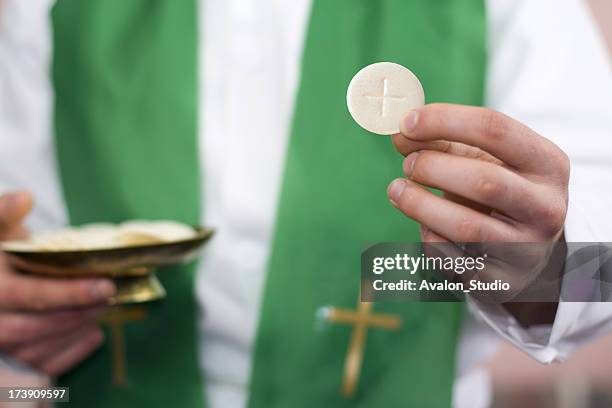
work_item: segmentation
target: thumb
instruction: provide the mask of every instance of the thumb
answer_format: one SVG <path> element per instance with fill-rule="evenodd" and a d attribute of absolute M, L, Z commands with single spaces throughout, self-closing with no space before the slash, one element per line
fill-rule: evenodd
<path fill-rule="evenodd" d="M 12 192 L 0 196 L 0 236 L 2 239 L 13 238 L 17 235 L 20 235 L 23 230 L 22 224 L 24 219 L 31 209 L 33 204 L 31 195 L 27 192 Z"/>

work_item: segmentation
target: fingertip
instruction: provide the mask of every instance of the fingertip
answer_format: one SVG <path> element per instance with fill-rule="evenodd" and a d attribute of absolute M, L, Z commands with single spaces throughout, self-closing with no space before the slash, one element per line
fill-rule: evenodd
<path fill-rule="evenodd" d="M 414 137 L 414 133 L 418 126 L 421 114 L 419 110 L 412 110 L 403 117 L 400 122 L 400 133 L 405 137 L 409 138 Z"/>
<path fill-rule="evenodd" d="M 115 295 L 117 291 L 116 286 L 112 280 L 108 279 L 100 279 L 93 282 L 90 286 L 90 293 L 93 301 L 98 302 L 106 301 L 110 298 Z"/>

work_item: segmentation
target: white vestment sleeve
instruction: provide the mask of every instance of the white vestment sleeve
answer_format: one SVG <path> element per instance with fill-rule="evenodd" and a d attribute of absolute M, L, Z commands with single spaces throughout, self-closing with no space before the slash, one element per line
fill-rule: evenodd
<path fill-rule="evenodd" d="M 2 0 L 0 4 L 0 193 L 15 190 L 28 190 L 34 195 L 35 207 L 27 222 L 34 229 L 56 227 L 65 223 L 66 215 L 56 167 L 52 120 L 53 104 L 53 94 L 50 76 L 50 68 L 52 41 L 50 13 L 54 0 Z"/>
<path fill-rule="evenodd" d="M 490 11 L 495 10 L 496 15 L 489 15 L 491 27 L 490 34 L 490 61 L 487 88 L 487 105 L 505 113 L 526 124 L 561 147 L 571 158 L 570 202 L 565 228 L 565 237 L 568 242 L 597 242 L 612 241 L 612 218 L 609 214 L 612 203 L 612 102 L 612 71 L 604 43 L 588 10 L 586 3 L 579 0 L 489 0 Z M 501 335 L 538 360 L 545 363 L 564 360 L 577 347 L 612 330 L 612 306 L 606 303 L 561 302 L 553 325 L 524 329 L 501 307 L 485 306 L 470 298 L 470 308 Z M 593 292 L 593 298 L 584 300 L 596 300 L 599 296 Z M 587 267 L 579 272 L 589 274 Z"/>
<path fill-rule="evenodd" d="M 34 208 L 26 223 L 32 229 L 52 228 L 65 224 L 67 218 L 58 176 L 54 150 L 52 117 L 53 105 L 53 94 L 50 76 L 51 42 L 50 10 L 55 0 L 0 0 L 0 194 L 16 190 L 26 190 L 32 193 L 34 200 Z M 13 386 L 42 386 L 48 383 L 48 379 L 0 354 L 0 383 Z"/>

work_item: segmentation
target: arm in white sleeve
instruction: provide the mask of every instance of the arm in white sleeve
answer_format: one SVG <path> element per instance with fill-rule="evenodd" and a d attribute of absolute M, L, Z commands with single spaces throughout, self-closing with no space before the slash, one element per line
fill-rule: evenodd
<path fill-rule="evenodd" d="M 28 190 L 34 195 L 35 206 L 32 214 L 28 221 L 28 225 L 34 228 L 48 228 L 64 224 L 66 217 L 56 167 L 53 133 L 53 94 L 50 76 L 52 38 L 50 13 L 54 0 L 3 0 L 1 4 L 0 17 L 0 193 L 12 190 Z"/>
<path fill-rule="evenodd" d="M 27 224 L 33 228 L 48 228 L 64 224 L 66 218 L 55 160 L 52 125 L 53 96 L 50 75 L 51 42 L 50 9 L 54 0 L 0 0 L 0 194 L 13 190 L 27 190 L 34 195 L 35 206 Z M 43 386 L 48 384 L 48 378 L 24 367 L 0 354 L 0 384 L 7 386 Z"/>
<path fill-rule="evenodd" d="M 562 148 L 571 158 L 571 172 L 569 206 L 565 227 L 565 237 L 568 242 L 612 242 L 612 187 L 612 91 L 612 71 L 604 43 L 584 1 L 576 0 L 488 0 L 490 31 L 490 58 L 487 88 L 487 105 L 524 123 Z M 560 302 L 553 325 L 524 329 L 501 307 L 485 306 L 470 298 L 470 308 L 505 338 L 541 362 L 562 361 L 579 346 L 599 336 L 612 331 L 612 303 Z M 580 272 L 589 273 L 586 266 Z"/>

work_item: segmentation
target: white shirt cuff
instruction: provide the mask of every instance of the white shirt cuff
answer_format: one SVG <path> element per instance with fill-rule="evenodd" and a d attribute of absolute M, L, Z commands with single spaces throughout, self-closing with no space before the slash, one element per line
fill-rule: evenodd
<path fill-rule="evenodd" d="M 594 279 L 599 262 L 595 261 L 581 265 L 579 269 L 572 271 L 570 276 L 568 270 L 562 285 L 562 293 L 570 294 L 569 299 L 584 300 L 579 302 L 561 301 L 558 306 L 555 319 L 552 325 L 542 325 L 523 328 L 510 313 L 500 304 L 485 304 L 470 296 L 467 300 L 470 310 L 483 320 L 498 333 L 517 347 L 542 363 L 547 363 L 565 361 L 573 351 L 582 345 L 612 331 L 612 304 L 608 302 L 600 302 L 602 295 L 599 289 L 599 282 Z M 568 257 L 574 252 L 568 250 Z M 578 288 L 579 298 L 575 297 Z"/>

